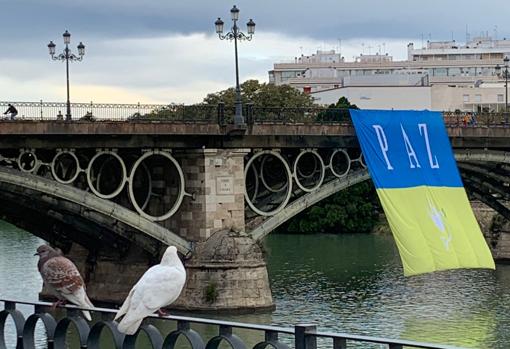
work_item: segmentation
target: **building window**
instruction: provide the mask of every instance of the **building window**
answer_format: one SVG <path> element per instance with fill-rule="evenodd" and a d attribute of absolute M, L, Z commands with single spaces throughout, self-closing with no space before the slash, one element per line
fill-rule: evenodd
<path fill-rule="evenodd" d="M 502 102 L 504 101 L 504 97 L 503 94 L 498 94 L 497 97 L 497 102 Z"/>
<path fill-rule="evenodd" d="M 469 103 L 470 97 L 469 99 L 469 94 L 464 94 L 463 97 L 463 102 L 465 103 Z"/>
<path fill-rule="evenodd" d="M 462 73 L 461 72 L 460 68 L 449 68 L 448 71 L 448 75 L 451 76 L 458 76 Z"/>
<path fill-rule="evenodd" d="M 475 102 L 477 103 L 481 103 L 481 94 L 476 94 L 475 97 Z"/>
<path fill-rule="evenodd" d="M 447 69 L 445 68 L 434 68 L 434 76 L 447 76 Z"/>
<path fill-rule="evenodd" d="M 283 71 L 282 74 L 282 80 L 286 80 L 291 78 L 295 78 L 296 76 L 296 72 L 294 71 Z"/>

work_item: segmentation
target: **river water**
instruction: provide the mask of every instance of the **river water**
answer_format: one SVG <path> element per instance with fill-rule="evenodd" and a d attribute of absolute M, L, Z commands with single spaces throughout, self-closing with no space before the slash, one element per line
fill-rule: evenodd
<path fill-rule="evenodd" d="M 496 271 L 480 270 L 457 270 L 404 278 L 398 254 L 391 235 L 270 235 L 265 242 L 270 280 L 276 307 L 272 313 L 230 316 L 222 315 L 219 319 L 289 326 L 298 323 L 316 323 L 322 330 L 433 342 L 471 348 L 497 348 L 506 349 L 510 347 L 510 266 L 498 265 Z M 0 298 L 9 298 L 21 300 L 36 300 L 42 283 L 37 271 L 37 258 L 32 255 L 42 241 L 26 232 L 0 221 Z M 209 336 L 215 335 L 209 329 L 205 329 Z"/>

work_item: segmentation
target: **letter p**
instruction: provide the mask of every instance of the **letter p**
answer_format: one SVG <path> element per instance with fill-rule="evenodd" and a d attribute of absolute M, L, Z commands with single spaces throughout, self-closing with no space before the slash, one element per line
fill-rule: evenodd
<path fill-rule="evenodd" d="M 379 145 L 381 149 L 381 151 L 386 162 L 387 168 L 388 170 L 392 170 L 394 169 L 390 162 L 388 158 L 387 153 L 389 149 L 386 137 L 383 128 L 379 125 L 372 125 L 377 135 Z"/>

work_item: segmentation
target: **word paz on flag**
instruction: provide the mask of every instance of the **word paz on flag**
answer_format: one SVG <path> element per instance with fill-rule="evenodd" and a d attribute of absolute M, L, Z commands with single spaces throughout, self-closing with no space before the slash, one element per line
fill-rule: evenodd
<path fill-rule="evenodd" d="M 437 112 L 418 111 L 349 110 L 367 166 L 396 242 L 401 258 L 406 276 L 448 269 L 467 268 L 484 268 L 495 269 L 493 258 L 473 213 L 456 164 L 441 114 Z"/>

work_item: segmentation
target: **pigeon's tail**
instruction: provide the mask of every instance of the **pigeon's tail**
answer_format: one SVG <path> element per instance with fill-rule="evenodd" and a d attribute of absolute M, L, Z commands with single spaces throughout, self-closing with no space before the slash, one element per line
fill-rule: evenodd
<path fill-rule="evenodd" d="M 118 320 L 121 317 L 126 314 L 129 308 L 130 307 L 132 294 L 133 294 L 136 287 L 136 285 L 135 285 L 130 292 L 119 310 L 116 315 L 114 319 L 114 320 Z"/>
<path fill-rule="evenodd" d="M 86 293 L 85 288 L 81 287 L 74 292 L 75 293 L 69 294 L 65 294 L 64 296 L 67 300 L 76 305 L 82 308 L 93 308 L 94 306 L 91 302 Z M 92 320 L 90 312 L 85 310 L 81 310 L 84 316 L 88 321 Z"/>
<path fill-rule="evenodd" d="M 82 310 L 83 316 L 84 316 L 86 320 L 91 321 L 92 319 L 90 312 L 85 310 Z"/>
<path fill-rule="evenodd" d="M 144 318 L 138 319 L 132 319 L 126 316 L 120 322 L 117 327 L 120 332 L 125 334 L 127 335 L 131 335 L 135 334 Z"/>

